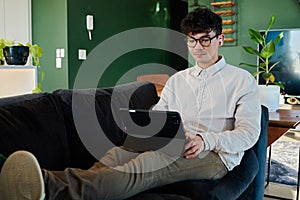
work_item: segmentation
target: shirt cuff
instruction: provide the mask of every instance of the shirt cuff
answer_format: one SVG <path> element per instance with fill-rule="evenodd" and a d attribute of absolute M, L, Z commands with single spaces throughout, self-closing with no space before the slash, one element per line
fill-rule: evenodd
<path fill-rule="evenodd" d="M 202 135 L 198 133 L 196 135 L 200 137 L 202 139 L 204 147 L 203 150 L 204 151 L 209 150 L 207 149 L 206 148 L 207 144 L 206 146 L 205 141 Z"/>

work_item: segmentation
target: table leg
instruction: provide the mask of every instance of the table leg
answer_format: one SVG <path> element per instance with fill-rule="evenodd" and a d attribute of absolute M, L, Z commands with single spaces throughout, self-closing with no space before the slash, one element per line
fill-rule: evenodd
<path fill-rule="evenodd" d="M 298 163 L 298 171 L 297 186 L 297 190 L 296 199 L 299 200 L 299 188 L 300 174 L 300 149 L 299 147 L 299 151 L 298 156 L 299 156 L 298 160 L 299 158 Z"/>
<path fill-rule="evenodd" d="M 271 146 L 270 144 L 269 149 L 268 161 L 267 170 L 267 182 L 265 186 L 265 188 L 269 185 L 270 179 L 270 175 L 271 161 Z"/>

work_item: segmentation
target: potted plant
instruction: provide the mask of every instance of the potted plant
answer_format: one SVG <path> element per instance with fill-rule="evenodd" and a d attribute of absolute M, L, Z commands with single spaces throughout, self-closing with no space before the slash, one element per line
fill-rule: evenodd
<path fill-rule="evenodd" d="M 16 53 L 18 57 L 20 52 L 21 54 L 22 52 L 22 56 L 26 57 L 30 56 L 28 55 L 30 54 L 32 58 L 32 65 L 35 66 L 39 67 L 40 65 L 39 58 L 42 57 L 42 49 L 36 44 L 32 44 L 28 43 L 24 44 L 20 43 L 16 43 L 16 42 L 7 38 L 8 39 L 0 39 L 0 60 L 4 61 L 5 60 L 6 60 L 8 65 L 14 64 L 13 60 L 12 58 L 12 63 L 9 59 L 11 59 L 10 57 L 13 57 L 15 52 Z M 27 58 L 24 58 L 25 63 L 20 63 L 23 65 L 25 65 L 27 61 Z M 23 54 L 23 52 L 24 52 L 26 53 Z"/>
<path fill-rule="evenodd" d="M 5 39 L 0 39 L 0 61 L 3 65 L 5 60 L 8 65 L 26 65 L 29 54 L 31 57 L 31 64 L 39 69 L 40 67 L 40 57 L 42 57 L 42 48 L 35 44 L 25 43 L 27 44 L 17 43 L 13 40 L 7 38 Z M 37 88 L 32 91 L 34 92 L 40 92 L 41 90 L 41 85 L 39 82 Z M 44 74 L 42 71 L 41 76 L 41 82 L 44 78 Z"/>
<path fill-rule="evenodd" d="M 274 54 L 276 49 L 276 45 L 284 36 L 283 32 L 280 32 L 277 36 L 275 40 L 267 40 L 267 36 L 268 32 L 273 24 L 275 23 L 276 17 L 275 15 L 272 15 L 267 28 L 262 35 L 258 30 L 250 29 L 249 30 L 250 39 L 257 45 L 261 46 L 260 50 L 255 49 L 249 46 L 242 46 L 243 49 L 248 53 L 253 55 L 258 56 L 259 60 L 260 60 L 259 65 L 254 65 L 246 63 L 240 63 L 240 65 L 245 65 L 257 68 L 257 71 L 253 74 L 256 78 L 259 76 L 264 79 L 265 83 L 264 85 L 259 85 L 259 89 L 260 93 L 261 103 L 269 108 L 269 111 L 275 111 L 279 108 L 280 88 L 284 88 L 284 85 L 278 82 L 275 82 L 275 77 L 272 70 L 280 61 L 274 63 L 270 63 L 270 57 Z"/>

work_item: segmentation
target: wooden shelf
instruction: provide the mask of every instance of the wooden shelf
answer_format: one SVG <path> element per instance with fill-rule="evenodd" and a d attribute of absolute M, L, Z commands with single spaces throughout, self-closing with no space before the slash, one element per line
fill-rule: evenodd
<path fill-rule="evenodd" d="M 227 19 L 229 20 L 222 20 L 222 25 L 230 25 L 235 24 L 235 21 L 231 19 Z"/>
<path fill-rule="evenodd" d="M 235 38 L 224 38 L 224 42 L 234 42 L 235 40 Z"/>
<path fill-rule="evenodd" d="M 215 7 L 221 8 L 230 7 L 234 6 L 236 4 L 232 1 L 221 1 L 219 2 L 212 2 L 211 5 Z"/>
<path fill-rule="evenodd" d="M 221 16 L 231 16 L 235 15 L 235 12 L 232 10 L 222 10 L 218 11 L 215 11 L 215 13 Z"/>
<path fill-rule="evenodd" d="M 223 35 L 224 34 L 228 34 L 233 33 L 236 31 L 234 29 L 230 28 L 226 28 L 222 30 Z"/>
<path fill-rule="evenodd" d="M 224 46 L 235 45 L 237 40 L 236 37 L 236 0 L 228 1 L 214 0 L 209 4 L 212 6 L 213 12 L 221 16 L 222 20 L 222 24 L 223 28 L 222 32 L 225 36 L 224 42 Z"/>

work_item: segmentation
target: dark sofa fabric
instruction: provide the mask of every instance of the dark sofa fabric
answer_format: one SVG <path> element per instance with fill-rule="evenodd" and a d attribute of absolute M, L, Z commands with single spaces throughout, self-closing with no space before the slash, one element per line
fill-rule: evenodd
<path fill-rule="evenodd" d="M 83 169 L 89 169 L 97 159 L 91 154 L 83 143 L 76 127 L 74 121 L 73 113 L 80 116 L 84 121 L 90 120 L 89 117 L 85 117 L 86 113 L 84 112 L 90 112 L 87 110 L 96 107 L 99 118 L 99 122 L 104 130 L 104 132 L 113 131 L 111 132 L 116 132 L 116 134 L 111 134 L 107 133 L 110 137 L 114 137 L 114 141 L 120 140 L 123 136 L 117 133 L 116 126 L 112 125 L 115 121 L 111 121 L 110 102 L 110 95 L 105 91 L 100 90 L 96 91 L 90 89 L 88 90 L 59 90 L 54 92 L 54 94 L 59 100 L 61 104 L 63 112 L 64 117 L 66 122 L 66 126 L 68 139 L 68 144 L 70 148 L 70 152 L 71 162 L 69 167 L 75 167 Z M 77 99 L 76 103 L 73 102 L 73 96 Z M 93 129 L 95 127 L 88 127 L 89 129 Z M 82 106 L 89 107 L 86 109 Z"/>
<path fill-rule="evenodd" d="M 74 114 L 80 119 L 81 123 L 88 125 L 84 127 L 85 134 L 88 130 L 97 134 L 98 126 L 99 125 L 107 138 L 116 146 L 121 146 L 126 138 L 126 135 L 117 124 L 114 113 L 118 112 L 119 108 L 129 108 L 148 109 L 158 101 L 155 86 L 149 83 L 133 82 L 134 83 L 119 85 L 111 88 L 93 89 L 82 89 L 72 90 L 62 89 L 52 92 L 59 100 L 62 107 L 64 117 L 66 121 L 66 126 L 68 138 L 68 142 L 71 154 L 71 167 L 77 167 L 83 169 L 87 169 L 93 165 L 98 159 L 90 153 L 83 143 L 78 132 L 81 127 L 76 126 L 74 122 Z M 91 117 L 90 115 L 94 108 L 98 123 L 90 123 Z"/>
<path fill-rule="evenodd" d="M 148 109 L 152 107 L 159 99 L 154 85 L 146 82 L 135 82 L 108 88 L 86 89 L 80 89 L 72 90 L 62 89 L 49 93 L 32 94 L 0 99 L 0 152 L 6 156 L 17 150 L 27 150 L 33 153 L 37 158 L 40 163 L 42 168 L 53 170 L 62 170 L 67 167 L 75 167 L 83 169 L 89 168 L 98 159 L 84 143 L 82 137 L 91 134 L 102 135 L 113 145 L 121 145 L 126 137 L 126 134 L 122 132 L 114 117 L 119 108 L 133 108 Z M 247 151 L 243 159 L 241 164 L 223 178 L 217 181 L 201 180 L 184 181 L 149 190 L 135 196 L 129 199 L 224 199 L 228 200 L 233 199 L 244 199 L 259 200 L 263 199 L 264 175 L 267 142 L 268 113 L 267 109 L 263 107 L 262 124 L 262 131 L 259 140 L 255 146 Z M 101 127 L 101 132 L 97 127 Z"/>
<path fill-rule="evenodd" d="M 41 167 L 53 170 L 62 170 L 70 164 L 70 154 L 67 139 L 64 119 L 61 108 L 52 94 L 40 93 L 39 94 L 25 95 L 0 99 L 0 153 L 6 156 L 17 150 L 27 150 L 34 153 L 40 163 Z"/>

